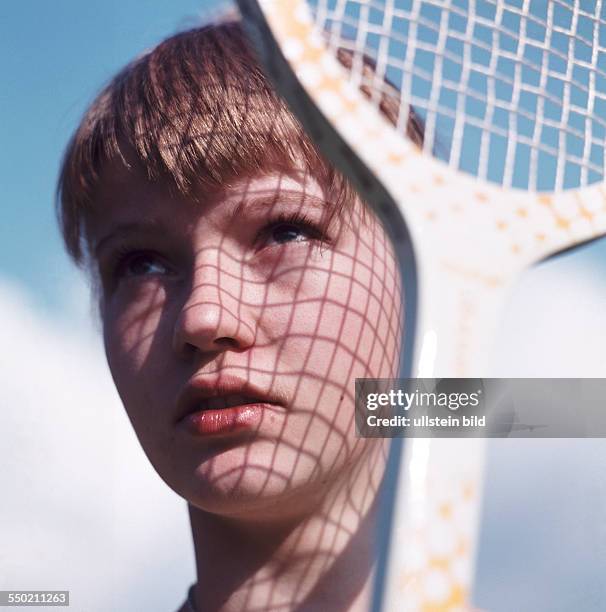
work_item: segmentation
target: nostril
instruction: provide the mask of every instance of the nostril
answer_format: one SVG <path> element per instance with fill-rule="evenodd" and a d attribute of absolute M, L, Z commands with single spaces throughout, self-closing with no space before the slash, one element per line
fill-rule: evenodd
<path fill-rule="evenodd" d="M 207 348 L 208 352 L 213 352 L 213 348 L 217 351 L 238 349 L 238 344 L 236 340 L 228 337 L 222 337 L 214 340 L 213 345 L 208 347 Z M 200 352 L 201 348 L 195 344 L 186 341 L 182 346 L 181 356 L 187 359 L 194 358 L 196 354 Z"/>
<path fill-rule="evenodd" d="M 217 345 L 222 348 L 237 348 L 238 344 L 235 339 L 227 337 L 220 337 L 222 338 L 218 338 L 214 341 L 216 345 Z"/>

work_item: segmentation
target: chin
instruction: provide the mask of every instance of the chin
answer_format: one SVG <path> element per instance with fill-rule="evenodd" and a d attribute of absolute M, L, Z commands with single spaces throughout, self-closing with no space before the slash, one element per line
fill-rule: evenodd
<path fill-rule="evenodd" d="M 180 486 L 174 490 L 191 504 L 203 511 L 228 517 L 241 517 L 251 520 L 270 520 L 290 517 L 303 514 L 312 509 L 324 495 L 331 481 L 330 475 L 320 468 L 316 457 L 308 452 L 304 453 L 290 446 L 257 440 L 253 444 L 226 449 L 192 465 L 180 474 L 190 473 L 190 477 L 186 479 L 180 478 Z"/>

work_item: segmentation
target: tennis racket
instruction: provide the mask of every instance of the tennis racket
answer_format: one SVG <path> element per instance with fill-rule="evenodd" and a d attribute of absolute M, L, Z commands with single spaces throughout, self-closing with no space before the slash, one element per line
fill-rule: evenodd
<path fill-rule="evenodd" d="M 269 75 L 322 151 L 351 180 L 364 200 L 372 206 L 390 232 L 399 260 L 405 291 L 405 328 L 401 374 L 405 377 L 479 377 L 491 375 L 489 358 L 501 311 L 511 285 L 525 268 L 547 257 L 606 233 L 606 190 L 603 184 L 606 125 L 606 6 L 600 1 L 468 0 L 238 0 L 247 28 Z M 382 554 L 373 606 L 377 610 L 468 610 L 472 586 L 481 494 L 484 442 L 478 439 L 410 439 L 402 453 L 398 444 L 391 445 L 398 468 L 389 533 Z M 425 127 L 422 151 L 406 135 L 410 112 L 419 115 Z M 381 109 L 387 97 L 398 106 L 396 122 L 387 121 Z M 352 59 L 347 69 L 338 58 L 345 51 Z"/>

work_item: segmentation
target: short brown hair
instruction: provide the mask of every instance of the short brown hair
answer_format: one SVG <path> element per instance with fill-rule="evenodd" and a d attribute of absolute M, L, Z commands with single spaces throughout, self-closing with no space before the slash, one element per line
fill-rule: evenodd
<path fill-rule="evenodd" d="M 189 30 L 173 36 L 127 66 L 104 88 L 86 112 L 65 153 L 58 184 L 58 215 L 63 236 L 68 252 L 76 262 L 81 263 L 86 250 L 83 223 L 85 211 L 92 207 L 101 172 L 110 161 L 119 160 L 128 167 L 127 156 L 133 153 L 151 180 L 167 179 L 184 195 L 192 194 L 194 188 L 213 193 L 239 177 L 276 169 L 308 171 L 330 195 L 336 210 L 356 199 L 349 183 L 318 152 L 284 102 L 276 93 L 262 71 L 239 23 L 230 21 Z M 408 132 L 417 142 L 421 131 L 409 120 Z M 342 63 L 351 65 L 347 57 L 339 57 Z"/>

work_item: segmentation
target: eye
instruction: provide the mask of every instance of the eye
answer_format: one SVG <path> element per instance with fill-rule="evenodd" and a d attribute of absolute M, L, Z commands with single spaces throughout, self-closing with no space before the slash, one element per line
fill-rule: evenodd
<path fill-rule="evenodd" d="M 144 251 L 138 251 L 123 254 L 119 259 L 114 268 L 114 279 L 155 276 L 164 276 L 172 273 L 171 269 L 160 256 L 152 252 Z"/>
<path fill-rule="evenodd" d="M 309 238 L 309 232 L 303 228 L 292 223 L 282 223 L 271 228 L 270 235 L 270 239 L 277 244 L 283 244 L 289 242 L 299 242 Z"/>
<path fill-rule="evenodd" d="M 296 243 L 314 241 L 328 241 L 327 237 L 321 229 L 311 220 L 301 213 L 296 213 L 288 216 L 281 216 L 269 223 L 260 236 L 260 241 L 268 246 L 282 245 L 290 243 Z"/>

